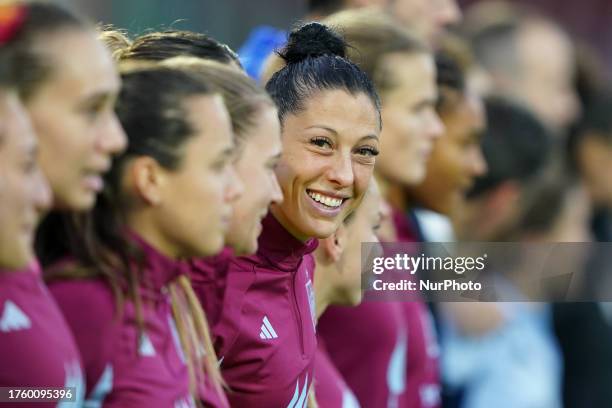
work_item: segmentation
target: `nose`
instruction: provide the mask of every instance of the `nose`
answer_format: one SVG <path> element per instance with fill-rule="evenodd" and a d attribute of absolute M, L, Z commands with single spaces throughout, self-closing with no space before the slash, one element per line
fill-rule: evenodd
<path fill-rule="evenodd" d="M 428 134 L 431 139 L 436 139 L 442 136 L 446 130 L 445 126 L 441 119 L 436 111 L 432 109 L 429 116 L 428 121 Z"/>
<path fill-rule="evenodd" d="M 482 153 L 480 146 L 476 146 L 471 150 L 473 150 L 471 155 L 469 155 L 469 161 L 471 173 L 472 177 L 477 177 L 485 175 L 487 173 L 488 169 L 487 163 Z"/>
<path fill-rule="evenodd" d="M 229 203 L 233 202 L 237 200 L 241 197 L 244 192 L 244 185 L 241 178 L 238 175 L 233 165 L 228 166 L 228 174 L 226 180 L 227 180 L 225 192 L 225 201 Z"/>
<path fill-rule="evenodd" d="M 270 203 L 279 204 L 283 203 L 283 194 L 277 179 L 276 175 L 272 175 L 271 177 L 270 184 L 271 190 L 270 199 Z"/>
<path fill-rule="evenodd" d="M 107 121 L 106 126 L 103 126 L 101 131 L 97 139 L 97 144 L 98 150 L 108 155 L 116 155 L 121 153 L 127 148 L 127 138 L 123 129 L 114 112 L 110 112 Z"/>
<path fill-rule="evenodd" d="M 438 9 L 437 16 L 437 20 L 439 25 L 443 27 L 461 22 L 462 15 L 461 10 L 458 5 L 456 0 L 442 0 L 441 5 Z"/>
<path fill-rule="evenodd" d="M 390 205 L 388 201 L 384 199 L 381 199 L 380 207 L 381 221 L 385 221 L 390 219 L 392 215 L 392 210 Z"/>
<path fill-rule="evenodd" d="M 350 187 L 354 182 L 354 173 L 352 165 L 351 152 L 346 152 L 344 153 L 340 152 L 329 159 L 331 162 L 327 175 L 328 179 L 333 183 L 341 187 Z"/>
<path fill-rule="evenodd" d="M 582 112 L 582 108 L 577 94 L 572 90 L 567 90 L 558 100 L 560 115 L 560 123 L 564 126 L 566 126 L 574 121 L 580 116 Z"/>
<path fill-rule="evenodd" d="M 52 199 L 50 186 L 49 185 L 41 170 L 37 169 L 33 186 L 32 197 L 36 211 L 40 214 L 46 212 L 50 208 Z"/>

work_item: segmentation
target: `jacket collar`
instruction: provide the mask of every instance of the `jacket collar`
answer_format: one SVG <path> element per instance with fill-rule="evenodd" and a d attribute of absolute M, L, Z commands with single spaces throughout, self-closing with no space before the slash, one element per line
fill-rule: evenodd
<path fill-rule="evenodd" d="M 305 242 L 302 242 L 289 233 L 276 219 L 270 212 L 262 221 L 262 232 L 258 240 L 258 248 L 257 255 L 263 257 L 272 265 L 281 270 L 288 271 L 295 271 L 299 266 L 304 256 L 313 252 L 318 247 L 318 240 L 313 238 Z"/>
<path fill-rule="evenodd" d="M 139 248 L 144 256 L 143 273 L 141 276 L 143 288 L 158 292 L 181 275 L 188 275 L 190 266 L 188 260 L 177 260 L 169 257 L 163 254 L 147 242 L 141 237 L 133 232 L 130 232 L 129 235 L 132 240 Z"/>

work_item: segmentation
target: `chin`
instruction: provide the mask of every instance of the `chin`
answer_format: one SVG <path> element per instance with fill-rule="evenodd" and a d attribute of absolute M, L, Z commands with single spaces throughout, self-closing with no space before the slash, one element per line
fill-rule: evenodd
<path fill-rule="evenodd" d="M 353 307 L 357 306 L 361 303 L 363 298 L 363 294 L 360 287 L 352 290 L 348 288 L 343 297 L 342 301 L 338 303 L 339 305 Z"/>
<path fill-rule="evenodd" d="M 399 175 L 395 180 L 403 186 L 415 186 L 421 183 L 425 178 L 425 174 L 424 170 L 420 169 L 406 169 L 410 171 L 409 172 Z"/>
<path fill-rule="evenodd" d="M 56 203 L 54 203 L 54 207 L 74 211 L 85 211 L 89 210 L 94 207 L 96 200 L 97 196 L 95 192 L 87 191 L 81 191 L 74 194 L 70 197 L 66 197 L 65 199 L 60 198 L 56 198 Z"/>
<path fill-rule="evenodd" d="M 193 255 L 199 257 L 212 256 L 216 255 L 221 252 L 223 248 L 225 243 L 223 236 L 224 235 L 220 235 L 220 238 L 206 242 L 200 247 L 198 251 L 199 253 Z"/>
<path fill-rule="evenodd" d="M 20 251 L 23 253 L 19 253 L 14 257 L 5 261 L 0 260 L 0 264 L 3 269 L 5 268 L 9 270 L 17 270 L 24 269 L 30 265 L 34 260 L 34 255 L 29 251 Z"/>
<path fill-rule="evenodd" d="M 426 176 L 426 168 L 424 167 L 418 167 L 420 168 L 415 168 L 411 175 L 411 179 L 408 183 L 412 185 L 417 185 L 421 183 L 425 180 Z"/>
<path fill-rule="evenodd" d="M 231 246 L 234 252 L 234 255 L 240 256 L 244 256 L 251 255 L 255 253 L 256 253 L 258 248 L 257 239 L 255 239 L 255 240 L 247 244 L 241 245 L 233 245 Z"/>
<path fill-rule="evenodd" d="M 324 239 L 329 237 L 335 233 L 340 226 L 340 222 L 330 221 L 314 221 L 309 229 L 310 230 L 307 235 L 311 238 Z M 343 215 L 340 213 L 339 218 Z"/>
<path fill-rule="evenodd" d="M 360 304 L 361 304 L 363 298 L 363 294 L 361 290 L 359 290 L 359 291 L 351 295 L 349 306 L 353 306 L 351 307 L 357 306 Z"/>

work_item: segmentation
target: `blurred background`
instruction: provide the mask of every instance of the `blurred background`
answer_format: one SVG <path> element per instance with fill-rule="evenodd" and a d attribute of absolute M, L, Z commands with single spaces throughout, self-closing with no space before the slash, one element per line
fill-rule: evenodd
<path fill-rule="evenodd" d="M 304 0 L 259 0 L 255 1 L 235 0 L 216 1 L 212 0 L 179 0 L 170 2 L 165 0 L 115 0 L 102 2 L 94 0 L 64 0 L 64 4 L 70 4 L 95 19 L 127 29 L 132 34 L 137 34 L 151 28 L 172 27 L 205 32 L 235 48 L 240 46 L 254 27 L 264 24 L 282 28 L 287 28 L 306 13 L 306 5 Z M 608 67 L 612 70 L 612 0 L 584 0 L 579 2 L 566 0 L 510 0 L 547 14 L 557 20 L 573 36 L 589 43 L 600 52 Z M 462 10 L 475 3 L 484 2 L 489 0 L 458 0 Z"/>

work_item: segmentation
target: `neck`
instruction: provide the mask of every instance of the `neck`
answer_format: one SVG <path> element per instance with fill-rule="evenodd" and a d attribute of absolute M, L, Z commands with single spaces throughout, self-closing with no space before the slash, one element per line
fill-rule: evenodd
<path fill-rule="evenodd" d="M 178 259 L 180 256 L 177 249 L 171 246 L 163 237 L 159 230 L 155 226 L 147 209 L 141 208 L 129 215 L 127 222 L 127 227 L 159 252 L 169 258 L 174 259 Z"/>
<path fill-rule="evenodd" d="M 0 274 L 10 274 L 14 273 L 27 272 L 30 270 L 30 266 L 32 265 L 33 261 L 28 264 L 19 266 L 14 265 L 10 265 L 10 263 L 5 263 L 7 264 L 0 263 Z"/>
<path fill-rule="evenodd" d="M 329 279 L 327 279 L 332 271 L 333 264 L 328 264 L 323 261 L 321 261 L 319 256 L 316 256 L 316 273 L 314 281 L 314 287 L 316 303 L 316 315 L 317 321 L 331 303 L 332 297 L 333 295 L 332 288 L 329 284 Z"/>
<path fill-rule="evenodd" d="M 404 190 L 400 184 L 394 183 L 390 181 L 382 175 L 377 175 L 377 181 L 380 187 L 381 192 L 383 196 L 392 207 L 397 209 L 404 210 L 408 208 L 409 204 Z"/>
<path fill-rule="evenodd" d="M 270 211 L 276 220 L 294 237 L 298 240 L 304 243 L 312 238 L 295 229 L 287 219 L 282 211 L 279 206 L 275 205 L 270 206 Z"/>

